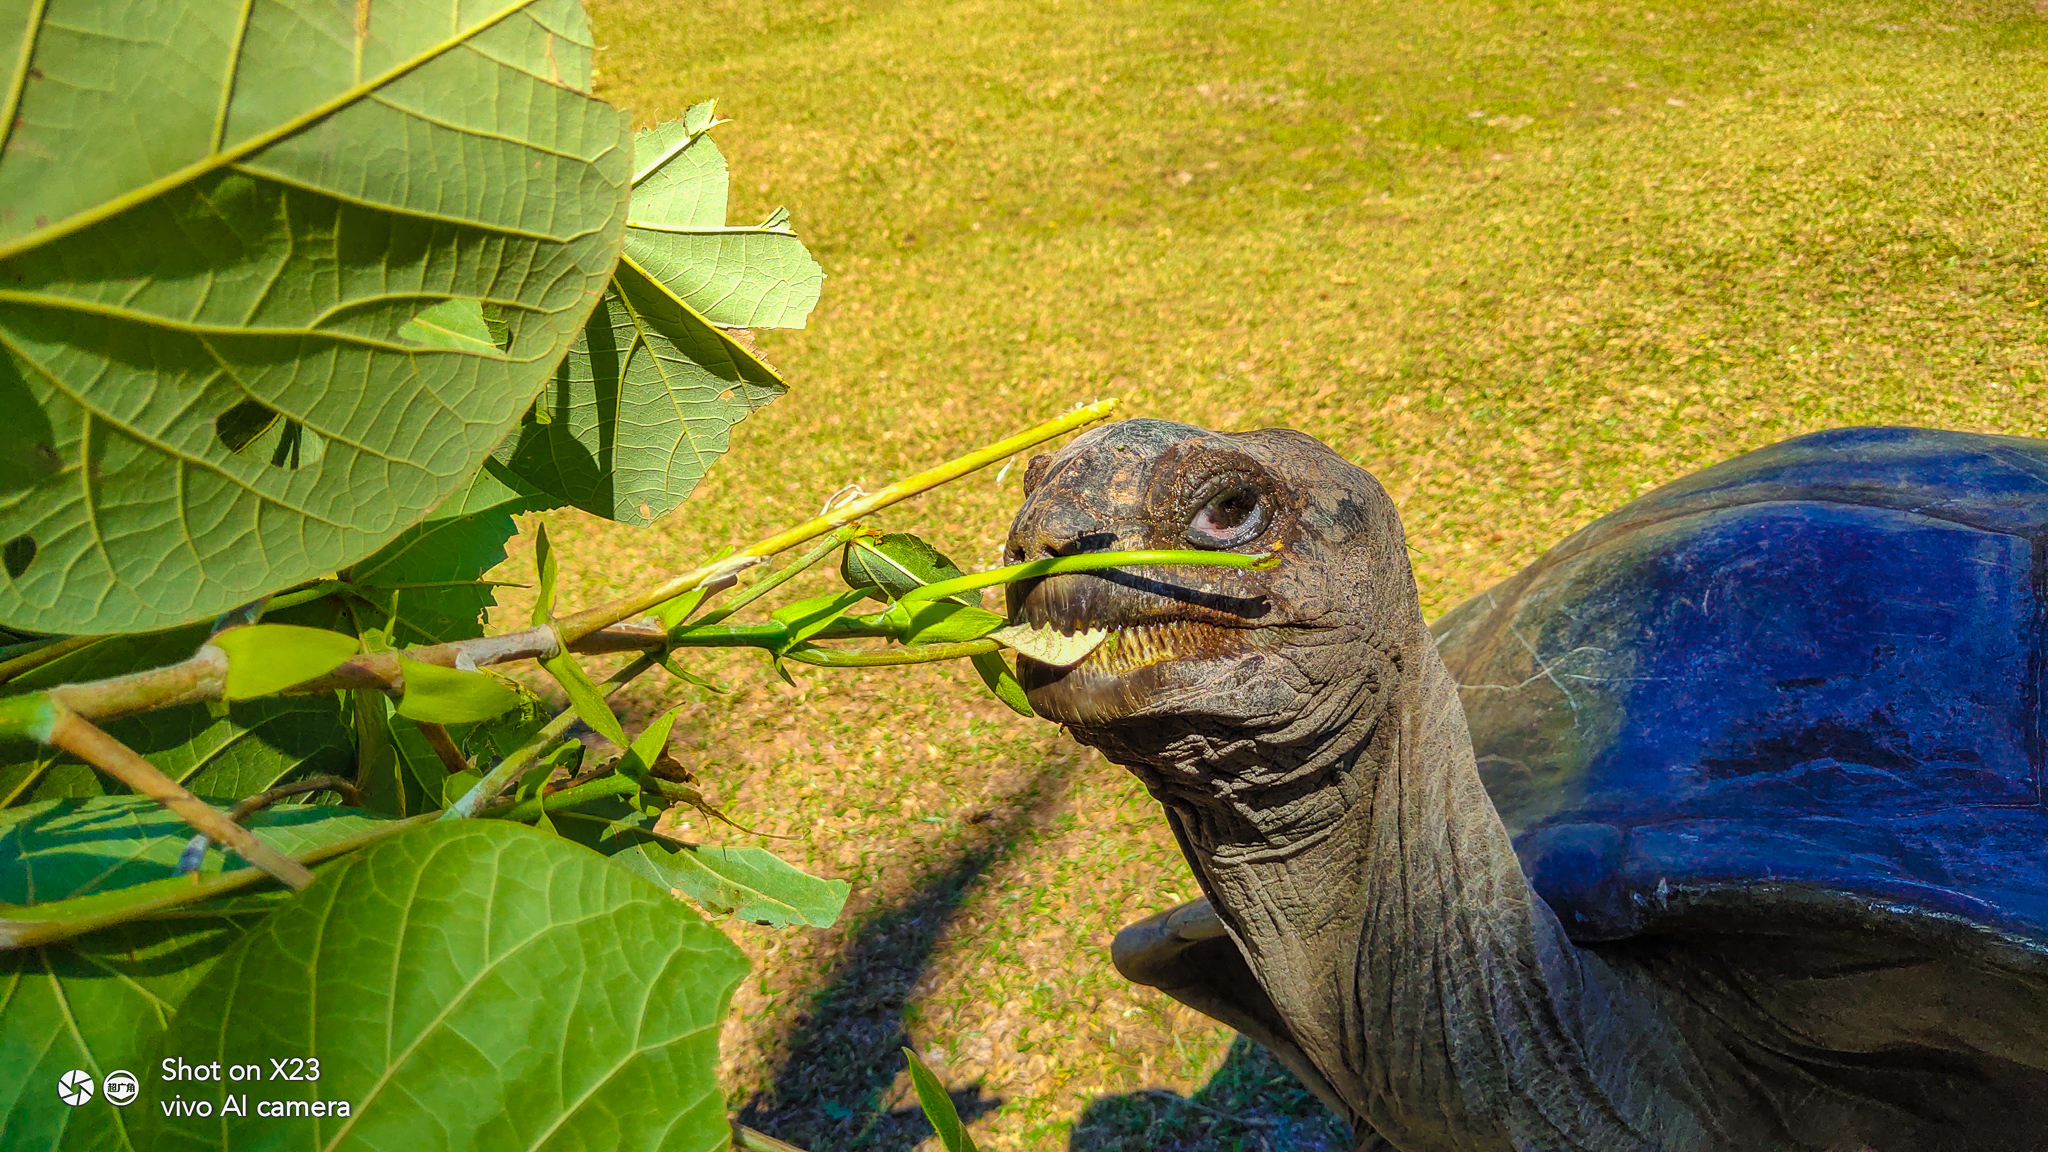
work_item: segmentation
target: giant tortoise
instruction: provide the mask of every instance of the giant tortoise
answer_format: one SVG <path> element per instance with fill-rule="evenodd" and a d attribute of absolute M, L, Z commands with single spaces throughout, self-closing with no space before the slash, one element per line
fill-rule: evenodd
<path fill-rule="evenodd" d="M 1150 419 L 1103 428 L 1032 464 L 1008 545 L 1012 560 L 1106 549 L 1180 547 L 1279 552 L 1278 567 L 1104 570 L 1013 587 L 1011 611 L 1034 625 L 1114 631 L 1072 667 L 1019 660 L 1032 706 L 1135 773 L 1161 803 L 1206 898 L 1126 928 L 1113 948 L 1120 970 L 1261 1040 L 1354 1125 L 1362 1149 L 2012 1151 L 2048 1149 L 2048 815 L 2042 808 L 2044 620 L 2048 620 L 2048 443 L 1892 427 L 1821 432 L 1749 454 L 1659 489 L 1573 535 L 1520 574 L 1425 627 L 1394 504 L 1373 477 L 1307 436 L 1281 429 L 1227 435 Z"/>

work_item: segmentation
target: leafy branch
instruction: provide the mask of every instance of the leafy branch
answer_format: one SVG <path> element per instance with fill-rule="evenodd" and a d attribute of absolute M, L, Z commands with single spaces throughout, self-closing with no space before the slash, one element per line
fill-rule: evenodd
<path fill-rule="evenodd" d="M 965 602 L 964 595 L 989 587 L 1063 573 L 1136 565 L 1257 566 L 1269 562 L 1258 557 L 1216 552 L 1134 551 L 1049 558 L 971 575 L 925 563 L 927 573 L 947 578 L 901 585 L 893 597 L 878 582 L 786 605 L 761 624 L 726 624 L 731 615 L 862 536 L 858 519 L 1104 417 L 1115 404 L 1104 400 L 939 465 L 626 597 L 558 619 L 551 618 L 556 572 L 543 530 L 537 549 L 540 587 L 533 626 L 509 633 L 400 649 L 362 652 L 356 636 L 293 625 L 256 623 L 265 605 L 250 606 L 246 619 L 211 636 L 192 656 L 176 663 L 95 681 L 63 684 L 0 698 L 0 735 L 26 736 L 63 749 L 176 812 L 204 835 L 295 888 L 311 881 L 303 865 L 271 849 L 99 728 L 94 721 L 193 703 L 366 690 L 389 696 L 457 773 L 470 767 L 441 725 L 490 721 L 519 704 L 518 691 L 480 670 L 523 659 L 540 662 L 567 690 L 571 704 L 510 749 L 439 815 L 444 820 L 488 814 L 500 795 L 558 748 L 578 718 L 622 746 L 628 743 L 604 699 L 647 671 L 672 664 L 675 648 L 742 647 L 816 666 L 861 667 L 984 657 L 1023 642 L 1008 619 Z M 824 543 L 693 624 L 688 618 L 711 594 L 734 587 L 739 572 L 823 536 Z M 582 672 L 575 656 L 632 651 L 641 655 L 597 686 Z M 901 645 L 893 650 L 853 651 L 829 647 L 830 641 L 878 638 Z M 625 785 L 586 788 L 579 796 L 623 795 L 646 786 L 644 770 Z M 889 602 L 883 611 L 857 616 L 850 609 L 879 590 Z M 551 806 L 522 801 L 514 810 L 527 819 L 542 817 Z M 659 620 L 626 623 L 652 610 Z M 903 574 L 916 564 L 915 557 L 897 566 Z"/>

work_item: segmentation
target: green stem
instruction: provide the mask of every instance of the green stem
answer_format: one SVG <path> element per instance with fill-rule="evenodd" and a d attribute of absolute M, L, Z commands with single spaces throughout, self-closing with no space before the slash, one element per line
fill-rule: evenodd
<path fill-rule="evenodd" d="M 1132 550 L 1079 554 L 1038 560 L 921 586 L 904 594 L 897 602 L 904 604 L 940 599 L 963 592 L 1050 575 L 1131 566 L 1171 565 L 1180 566 L 1208 566 L 1247 569 L 1269 569 L 1280 563 L 1277 554 L 1258 555 L 1190 550 Z"/>
<path fill-rule="evenodd" d="M 47 744 L 60 712 L 48 693 L 41 691 L 0 698 L 0 739 L 11 737 L 23 737 Z"/>
<path fill-rule="evenodd" d="M 818 666 L 837 667 L 861 667 L 905 665 L 971 657 L 997 651 L 1003 646 L 992 638 L 961 642 L 908 645 L 900 648 L 858 652 L 824 648 L 805 643 L 785 653 L 787 659 Z"/>
<path fill-rule="evenodd" d="M 631 794 L 640 791 L 640 784 L 628 777 L 614 773 L 560 791 L 526 799 L 511 805 L 492 809 L 478 814 L 485 819 L 510 819 L 524 822 L 533 820 L 543 813 L 605 797 Z"/>
<path fill-rule="evenodd" d="M 565 708 L 553 718 L 527 743 L 507 755 L 440 816 L 443 820 L 471 818 L 558 743 L 577 719 L 576 709 L 572 706 Z M 660 653 L 646 653 L 614 673 L 604 684 L 604 696 L 608 698 L 626 684 L 660 662 Z"/>
<path fill-rule="evenodd" d="M 807 570 L 858 534 L 860 530 L 857 525 L 847 525 L 833 532 L 819 545 L 779 571 L 757 582 L 729 603 L 699 619 L 692 627 L 714 625 L 734 614 L 802 572 Z"/>

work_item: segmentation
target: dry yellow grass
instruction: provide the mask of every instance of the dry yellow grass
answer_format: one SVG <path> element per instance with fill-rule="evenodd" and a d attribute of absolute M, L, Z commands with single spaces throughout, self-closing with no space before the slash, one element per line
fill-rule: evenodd
<path fill-rule="evenodd" d="M 1163 2 L 988 0 L 754 4 L 594 0 L 603 91 L 647 121 L 718 96 L 740 217 L 785 203 L 831 277 L 810 330 L 763 337 L 795 391 L 748 423 L 697 498 L 648 531 L 551 514 L 571 602 L 596 600 L 811 511 L 842 483 L 880 481 L 1101 394 L 1122 395 L 1130 412 L 1228 428 L 1287 424 L 1317 435 L 1379 474 L 1400 500 L 1432 613 L 1514 570 L 1590 519 L 1664 480 L 1793 434 L 1843 424 L 1895 422 L 2040 435 L 2048 357 L 2042 180 L 2048 173 L 2048 9 L 2037 3 L 1696 3 L 1677 10 L 1605 3 Z M 692 704 L 685 725 L 709 783 L 741 823 L 797 837 L 779 850 L 856 886 L 851 915 L 828 934 L 735 929 L 760 962 L 727 1032 L 729 1088 L 763 1126 L 818 1149 L 904 1147 L 918 1139 L 894 1044 L 931 1049 L 987 1149 L 1061 1149 L 1090 1102 L 1145 1086 L 1191 1091 L 1218 1067 L 1228 1035 L 1113 975 L 1105 944 L 1117 925 L 1193 894 L 1156 813 L 1127 777 L 1045 726 L 1011 717 L 957 670 L 806 674 L 794 691 L 738 658 L 706 662 L 737 691 Z M 1018 470 L 972 478 L 887 517 L 889 526 L 923 531 L 970 568 L 991 563 L 1018 496 Z M 1276 1130 L 1203 1121 L 1167 1144 L 1251 1148 Z"/>

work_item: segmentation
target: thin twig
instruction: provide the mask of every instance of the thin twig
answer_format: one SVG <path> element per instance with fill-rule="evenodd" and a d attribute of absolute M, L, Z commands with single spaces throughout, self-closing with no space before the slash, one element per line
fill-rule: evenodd
<path fill-rule="evenodd" d="M 724 572 L 762 560 L 868 516 L 874 512 L 1002 460 L 1019 451 L 1107 417 L 1117 405 L 1113 399 L 1085 406 L 1034 428 L 888 486 L 868 496 L 843 504 L 826 514 L 752 544 L 724 560 L 683 573 L 650 590 L 574 614 L 556 623 L 562 642 L 568 645 L 585 635 L 646 612 L 664 602 L 693 589 Z"/>
<path fill-rule="evenodd" d="M 261 842 L 252 833 L 203 801 L 126 746 L 75 713 L 59 712 L 49 732 L 48 743 L 69 752 L 133 789 L 158 801 L 193 827 L 294 889 L 302 890 L 312 883 L 312 873 L 289 857 Z"/>
<path fill-rule="evenodd" d="M 471 766 L 443 725 L 424 721 L 414 721 L 429 745 L 450 773 L 455 774 L 472 770 Z"/>
<path fill-rule="evenodd" d="M 239 825 L 250 816 L 292 796 L 322 791 L 335 791 L 347 806 L 358 807 L 361 802 L 360 793 L 353 783 L 332 775 L 318 775 L 272 788 L 241 800 L 229 810 L 228 818 Z"/>
<path fill-rule="evenodd" d="M 172 877 L 114 891 L 25 906 L 0 905 L 0 949 L 25 947 L 72 938 L 95 929 L 127 921 L 175 915 L 175 910 L 259 883 L 266 878 L 266 871 L 250 866 L 201 878 Z M 306 851 L 295 859 L 300 865 L 317 864 L 433 820 L 433 813 L 414 817 L 379 822 L 364 830 Z"/>
<path fill-rule="evenodd" d="M 227 812 L 228 819 L 239 825 L 251 816 L 290 796 L 322 791 L 335 791 L 342 799 L 345 805 L 360 807 L 360 793 L 353 783 L 331 775 L 319 775 L 272 788 L 239 801 Z M 193 837 L 179 857 L 175 872 L 181 875 L 196 874 L 203 863 L 205 850 L 212 841 L 204 832 Z"/>
<path fill-rule="evenodd" d="M 726 619 L 802 572 L 807 570 L 858 534 L 858 525 L 846 525 L 834 532 L 822 543 L 782 569 L 756 582 L 728 603 L 696 620 L 689 626 L 700 627 L 715 624 Z"/>
<path fill-rule="evenodd" d="M 906 665 L 972 657 L 1000 650 L 1001 644 L 991 638 L 951 643 L 918 644 L 868 651 L 849 651 L 802 643 L 784 653 L 786 659 L 816 666 L 835 667 L 868 667 Z"/>
<path fill-rule="evenodd" d="M 74 636 L 56 639 L 33 650 L 0 663 L 0 684 L 20 675 L 96 643 L 105 638 L 97 636 Z"/>

